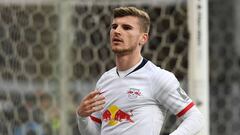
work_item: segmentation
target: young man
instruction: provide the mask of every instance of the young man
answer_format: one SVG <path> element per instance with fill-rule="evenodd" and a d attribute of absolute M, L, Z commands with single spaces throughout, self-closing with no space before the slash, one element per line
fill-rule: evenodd
<path fill-rule="evenodd" d="M 121 7 L 115 9 L 111 27 L 110 36 L 111 49 L 115 53 L 116 67 L 104 73 L 98 81 L 96 86 L 96 90 L 93 91 L 84 98 L 77 109 L 78 126 L 81 134 L 86 135 L 159 135 L 166 115 L 167 110 L 176 115 L 183 120 L 179 127 L 170 135 L 194 135 L 198 133 L 202 127 L 203 117 L 192 101 L 181 88 L 179 83 L 173 74 L 156 66 L 151 62 L 141 56 L 141 50 L 143 46 L 148 40 L 148 35 L 150 24 L 150 20 L 147 13 L 134 7 Z"/>

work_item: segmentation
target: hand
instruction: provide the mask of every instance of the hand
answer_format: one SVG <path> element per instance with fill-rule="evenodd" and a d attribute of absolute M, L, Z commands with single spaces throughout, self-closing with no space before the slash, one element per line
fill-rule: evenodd
<path fill-rule="evenodd" d="M 86 96 L 84 97 L 79 106 L 77 109 L 77 112 L 79 116 L 83 117 L 87 117 L 91 115 L 92 113 L 102 110 L 104 106 L 105 102 L 105 97 L 102 95 L 101 94 L 98 90 L 95 90 L 91 92 Z"/>

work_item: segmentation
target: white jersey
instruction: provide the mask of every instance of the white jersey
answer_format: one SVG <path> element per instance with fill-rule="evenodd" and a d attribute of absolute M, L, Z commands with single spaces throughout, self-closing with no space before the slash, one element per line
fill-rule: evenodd
<path fill-rule="evenodd" d="M 183 115 L 194 105 L 192 101 L 185 93 L 181 88 L 179 83 L 175 76 L 171 73 L 156 66 L 151 62 L 143 59 L 137 67 L 132 71 L 125 76 L 124 77 L 120 77 L 116 67 L 103 74 L 99 80 L 96 87 L 100 90 L 104 97 L 106 102 L 103 110 L 92 115 L 91 118 L 94 122 L 99 124 L 101 131 L 101 135 L 159 135 L 162 126 L 165 118 L 166 112 L 168 110 L 179 117 Z"/>

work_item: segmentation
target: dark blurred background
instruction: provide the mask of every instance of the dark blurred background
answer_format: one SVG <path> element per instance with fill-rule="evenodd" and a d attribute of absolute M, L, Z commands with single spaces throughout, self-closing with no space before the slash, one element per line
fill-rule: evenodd
<path fill-rule="evenodd" d="M 117 1 L 106 0 L 98 1 L 87 1 L 83 0 L 79 1 L 70 0 L 52 1 L 41 0 L 37 2 L 29 0 L 24 2 L 18 1 L 0 1 L 0 122 L 0 135 L 52 135 L 67 134 L 77 135 L 79 134 L 76 122 L 75 110 L 84 95 L 93 89 L 97 80 L 103 72 L 115 66 L 114 63 L 114 56 L 109 47 L 108 35 L 111 18 L 111 10 L 117 6 L 126 5 L 132 5 L 145 9 L 150 15 L 152 22 L 150 34 L 151 37 L 149 43 L 143 48 L 143 56 L 152 61 L 159 66 L 173 72 L 187 91 L 188 60 L 189 34 L 187 21 L 188 17 L 187 0 L 164 2 L 160 1 L 156 3 L 146 2 L 139 0 L 135 0 L 131 2 L 121 0 Z M 209 55 L 210 72 L 209 76 L 210 80 L 210 135 L 240 135 L 240 130 L 240 37 L 240 17 L 239 12 L 240 2 L 233 0 L 226 1 L 222 0 L 209 0 Z M 179 122 L 174 115 L 169 115 L 165 123 L 161 135 L 168 134 L 175 129 Z"/>

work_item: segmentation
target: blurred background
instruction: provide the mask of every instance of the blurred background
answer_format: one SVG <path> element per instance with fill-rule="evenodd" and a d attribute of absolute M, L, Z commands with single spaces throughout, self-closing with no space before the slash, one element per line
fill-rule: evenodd
<path fill-rule="evenodd" d="M 189 11 L 187 6 L 188 0 L 153 0 L 148 2 L 141 0 L 133 0 L 131 1 L 123 0 L 59 0 L 0 0 L 0 122 L 0 135 L 80 135 L 77 125 L 76 120 L 75 110 L 84 95 L 94 89 L 96 81 L 102 73 L 115 66 L 114 61 L 114 56 L 109 47 L 109 28 L 111 21 L 111 12 L 113 8 L 123 5 L 127 5 L 136 6 L 142 8 L 148 12 L 152 21 L 150 33 L 150 40 L 143 50 L 143 56 L 152 61 L 157 65 L 174 73 L 181 83 L 184 88 L 188 91 L 188 78 L 189 64 L 188 60 L 189 52 L 189 41 L 191 37 L 189 33 L 188 16 Z M 240 35 L 240 2 L 237 0 L 208 0 L 209 48 L 209 100 L 208 104 L 210 108 L 209 113 L 210 119 L 209 130 L 211 135 L 240 135 Z M 167 134 L 174 130 L 179 122 L 175 116 L 169 115 L 164 125 L 161 135 Z"/>

